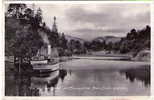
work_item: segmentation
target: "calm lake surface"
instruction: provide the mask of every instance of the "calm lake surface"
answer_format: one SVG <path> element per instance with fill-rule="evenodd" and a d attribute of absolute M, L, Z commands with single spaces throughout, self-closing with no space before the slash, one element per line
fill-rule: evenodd
<path fill-rule="evenodd" d="M 144 95 L 150 95 L 150 69 L 147 69 L 150 65 L 146 62 L 121 61 L 105 60 L 83 59 L 74 59 L 76 60 L 71 60 L 66 62 L 62 62 L 60 65 L 62 69 L 59 71 L 54 72 L 45 74 L 46 75 L 34 76 L 22 76 L 18 77 L 15 75 L 6 75 L 5 84 L 5 94 L 8 96 L 20 96 L 18 95 L 25 96 L 58 96 L 117 96 L 115 95 L 124 96 L 130 96 L 137 95 L 135 96 Z M 53 78 L 53 75 L 57 75 L 57 76 Z"/>

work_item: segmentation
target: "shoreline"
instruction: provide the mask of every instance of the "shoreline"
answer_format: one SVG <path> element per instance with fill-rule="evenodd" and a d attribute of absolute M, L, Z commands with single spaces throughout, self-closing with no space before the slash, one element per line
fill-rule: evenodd
<path fill-rule="evenodd" d="M 66 56 L 55 58 L 60 60 L 58 61 L 59 63 L 69 61 L 75 59 L 84 59 L 99 60 L 113 60 L 118 61 L 116 60 L 125 61 L 130 61 L 145 62 L 151 62 L 148 60 L 149 61 L 145 60 L 139 60 L 143 58 L 144 57 L 140 57 L 140 59 L 138 58 L 137 60 L 136 57 L 131 57 L 133 56 L 126 54 L 128 55 L 124 54 L 110 54 L 96 55 L 82 54 L 80 55 L 79 55 Z M 14 62 L 13 56 L 5 56 L 5 62 L 15 63 Z"/>

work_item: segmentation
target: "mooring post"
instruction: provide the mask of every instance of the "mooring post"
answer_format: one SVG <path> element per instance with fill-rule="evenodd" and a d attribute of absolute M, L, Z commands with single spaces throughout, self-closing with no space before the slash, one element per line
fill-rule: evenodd
<path fill-rule="evenodd" d="M 21 70 L 21 68 L 20 70 L 21 62 L 21 58 L 19 56 L 19 75 Z"/>

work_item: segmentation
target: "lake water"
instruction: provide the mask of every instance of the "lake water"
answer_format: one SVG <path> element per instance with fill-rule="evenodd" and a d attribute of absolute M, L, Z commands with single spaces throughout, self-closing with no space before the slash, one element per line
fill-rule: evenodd
<path fill-rule="evenodd" d="M 118 96 L 116 95 L 123 96 L 131 96 L 136 95 L 134 96 L 145 95 L 150 95 L 150 69 L 143 69 L 150 66 L 149 65 L 149 64 L 145 62 L 122 61 L 105 60 L 83 59 L 77 59 L 75 60 L 71 60 L 66 62 L 62 62 L 60 65 L 62 69 L 59 71 L 53 72 L 46 75 L 34 76 L 19 76 L 21 77 L 13 76 L 8 76 L 10 77 L 6 79 L 6 89 L 5 93 L 6 95 L 10 95 L 17 96 L 15 95 L 28 96 L 34 95 L 37 96 Z M 51 78 L 53 74 L 58 76 L 57 77 Z M 134 71 L 140 74 L 136 74 L 130 73 Z"/>

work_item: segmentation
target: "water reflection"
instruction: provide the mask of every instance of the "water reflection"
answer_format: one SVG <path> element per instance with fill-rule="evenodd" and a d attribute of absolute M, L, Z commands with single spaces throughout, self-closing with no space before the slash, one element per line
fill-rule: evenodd
<path fill-rule="evenodd" d="M 48 75 L 43 75 L 43 74 L 36 76 L 36 75 L 32 77 L 33 82 L 32 80 L 33 87 L 37 87 L 40 91 L 41 89 L 40 93 L 52 93 L 53 97 L 55 95 L 56 87 L 60 79 L 62 82 L 67 74 L 67 71 L 63 69 L 61 69 L 53 72 L 52 72 Z M 44 77 L 45 76 L 47 77 Z"/>
<path fill-rule="evenodd" d="M 19 76 L 20 75 L 16 76 L 17 75 L 14 76 L 16 85 L 16 90 L 17 88 L 16 95 L 19 96 L 39 96 L 39 90 L 36 88 L 32 88 L 31 85 L 31 76 L 29 75 L 22 74 Z"/>
<path fill-rule="evenodd" d="M 67 70 L 63 69 L 58 70 L 53 72 L 42 73 L 42 74 L 33 72 L 33 74 L 25 74 L 8 75 L 6 79 L 6 95 L 21 96 L 56 96 L 54 95 L 63 96 L 110 96 L 108 95 L 113 96 L 118 95 L 122 96 L 131 95 L 131 96 L 136 95 L 149 95 L 150 93 L 150 66 L 146 66 L 133 67 L 133 69 L 129 67 L 128 68 L 130 69 L 124 68 L 123 69 L 125 70 L 115 69 L 107 65 L 101 66 L 102 68 L 97 69 L 98 65 L 98 63 L 94 64 L 91 64 L 85 63 L 87 69 L 82 69 L 81 63 L 77 62 L 76 62 L 75 66 L 81 68 L 79 69 L 71 69 L 73 65 L 72 62 L 69 62 L 64 64 L 62 68 L 67 68 Z M 94 69 L 88 69 L 88 65 L 89 66 Z M 142 80 L 144 83 L 143 85 L 141 82 Z M 69 69 L 68 66 L 72 66 Z M 8 90 L 11 88 L 13 90 Z M 103 62 L 101 61 L 101 63 L 105 63 Z"/>
<path fill-rule="evenodd" d="M 65 76 L 66 78 L 67 72 L 67 71 L 63 69 L 61 70 L 60 71 L 59 77 L 60 77 L 62 81 L 63 83 Z"/>
<path fill-rule="evenodd" d="M 15 74 L 14 77 L 15 82 L 16 86 L 15 84 L 16 94 L 18 96 L 37 96 L 41 95 L 40 92 L 42 91 L 39 91 L 43 88 L 41 87 L 44 86 L 46 87 L 48 92 L 52 92 L 54 96 L 55 94 L 55 89 L 58 83 L 59 79 L 60 79 L 62 82 L 67 74 L 67 71 L 63 69 L 59 69 L 61 70 L 57 70 L 57 71 L 46 74 L 45 73 L 43 74 L 35 74 L 31 75 L 21 74 L 20 75 L 18 74 L 19 75 Z M 43 89 L 44 93 L 46 89 L 44 87 Z M 54 73 L 55 75 L 53 78 L 53 75 Z M 57 73 L 56 75 L 55 73 Z"/>
<path fill-rule="evenodd" d="M 125 74 L 127 80 L 128 79 L 131 81 L 129 82 L 134 82 L 136 80 L 142 81 L 143 82 L 145 86 L 149 86 L 150 84 L 150 66 L 144 66 L 142 67 L 129 69 L 121 70 L 120 73 Z"/>

